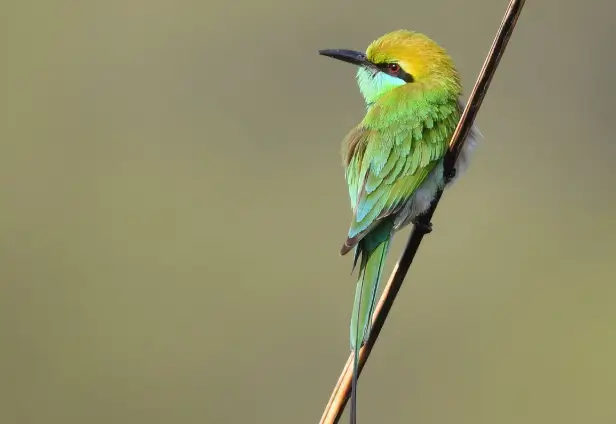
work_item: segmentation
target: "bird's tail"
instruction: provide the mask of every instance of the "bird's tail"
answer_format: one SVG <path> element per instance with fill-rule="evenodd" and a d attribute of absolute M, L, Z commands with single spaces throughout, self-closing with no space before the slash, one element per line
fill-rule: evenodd
<path fill-rule="evenodd" d="M 374 310 L 378 288 L 391 238 L 393 226 L 391 222 L 384 222 L 363 238 L 357 245 L 356 256 L 361 255 L 359 274 L 356 290 L 350 329 L 350 343 L 354 356 L 351 402 L 351 424 L 356 424 L 356 399 L 359 357 L 359 350 L 369 335 L 371 324 L 371 318 Z"/>

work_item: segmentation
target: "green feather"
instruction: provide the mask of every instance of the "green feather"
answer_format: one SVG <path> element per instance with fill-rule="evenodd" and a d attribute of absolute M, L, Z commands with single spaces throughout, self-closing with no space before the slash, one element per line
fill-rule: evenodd
<path fill-rule="evenodd" d="M 350 329 L 351 349 L 359 349 L 369 333 L 370 319 L 374 309 L 379 283 L 381 277 L 386 256 L 390 243 L 393 227 L 393 220 L 389 219 L 383 222 L 358 243 L 358 253 L 361 257 L 359 272 L 359 278 L 357 283 Z"/>
<path fill-rule="evenodd" d="M 366 286 L 365 268 L 370 274 L 371 279 L 380 276 L 380 267 L 369 267 L 370 259 L 381 251 L 385 256 L 396 215 L 411 199 L 415 192 L 445 154 L 448 142 L 459 117 L 456 94 L 448 90 L 417 91 L 410 90 L 394 90 L 382 96 L 369 110 L 359 126 L 350 132 L 343 146 L 346 169 L 346 178 L 354 214 L 349 230 L 347 240 L 341 250 L 343 254 L 357 246 L 356 255 L 361 255 L 360 271 L 355 306 L 361 297 L 363 304 L 358 318 L 353 311 L 352 333 L 359 327 L 359 339 L 351 338 L 351 346 L 361 345 L 369 333 L 366 323 L 369 317 L 366 313 L 374 308 L 374 293 L 379 281 L 371 281 L 364 290 L 359 289 Z M 383 232 L 388 233 L 386 243 Z"/>

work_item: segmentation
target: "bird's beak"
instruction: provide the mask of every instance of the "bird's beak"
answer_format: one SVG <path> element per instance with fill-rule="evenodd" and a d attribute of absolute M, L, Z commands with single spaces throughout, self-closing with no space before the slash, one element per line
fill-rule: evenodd
<path fill-rule="evenodd" d="M 365 53 L 351 50 L 339 49 L 328 49 L 324 50 L 320 50 L 318 54 L 340 60 L 349 63 L 360 66 L 370 66 L 371 64 L 367 59 Z"/>

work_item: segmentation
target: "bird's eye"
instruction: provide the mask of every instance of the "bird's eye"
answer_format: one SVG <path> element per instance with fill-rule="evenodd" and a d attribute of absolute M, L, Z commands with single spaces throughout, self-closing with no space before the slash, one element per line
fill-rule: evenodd
<path fill-rule="evenodd" d="M 391 63 L 387 65 L 388 74 L 389 73 L 393 75 L 393 74 L 397 74 L 400 70 L 400 66 L 396 63 Z"/>

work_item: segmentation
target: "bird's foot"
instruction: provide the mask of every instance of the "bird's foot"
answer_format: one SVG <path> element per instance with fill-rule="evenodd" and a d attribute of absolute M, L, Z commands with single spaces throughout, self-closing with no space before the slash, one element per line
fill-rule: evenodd
<path fill-rule="evenodd" d="M 424 222 L 420 219 L 417 219 L 412 221 L 415 227 L 422 231 L 424 234 L 428 234 L 432 232 L 433 228 L 432 227 L 432 223 L 430 222 Z"/>
<path fill-rule="evenodd" d="M 448 183 L 450 182 L 455 178 L 456 174 L 456 169 L 454 168 L 449 169 L 451 170 L 446 170 L 444 174 L 444 176 L 446 183 Z"/>

